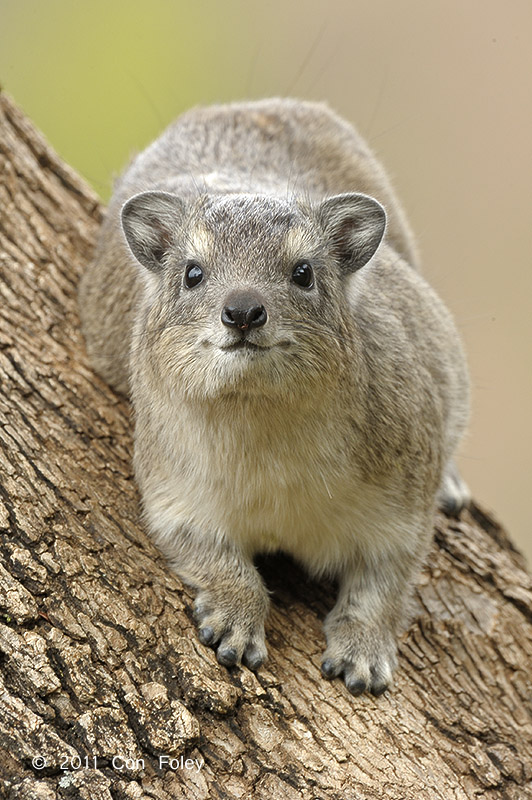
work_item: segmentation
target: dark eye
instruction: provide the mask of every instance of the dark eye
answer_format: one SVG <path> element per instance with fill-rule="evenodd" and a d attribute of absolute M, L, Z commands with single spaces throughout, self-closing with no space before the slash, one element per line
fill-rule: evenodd
<path fill-rule="evenodd" d="M 185 287 L 190 289 L 196 286 L 201 283 L 204 277 L 203 271 L 199 265 L 195 262 L 191 262 L 187 264 L 185 271 L 184 280 Z"/>
<path fill-rule="evenodd" d="M 311 288 L 314 283 L 314 274 L 311 266 L 306 262 L 302 262 L 296 265 L 292 273 L 292 281 L 302 288 Z"/>

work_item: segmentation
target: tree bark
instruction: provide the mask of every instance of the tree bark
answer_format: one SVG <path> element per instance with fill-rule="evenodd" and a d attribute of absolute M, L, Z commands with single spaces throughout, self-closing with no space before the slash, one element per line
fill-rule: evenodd
<path fill-rule="evenodd" d="M 191 594 L 170 571 L 139 523 L 139 499 L 131 473 L 132 427 L 129 406 L 93 373 L 85 354 L 76 307 L 76 282 L 91 253 L 102 211 L 97 196 L 61 161 L 5 94 L 0 94 L 0 554 L 0 796 L 15 800 L 51 800 L 75 797 L 99 800 L 202 798 L 272 798 L 318 800 L 532 798 L 532 582 L 522 559 L 500 527 L 476 506 L 457 520 L 436 517 L 434 545 L 418 586 L 415 618 L 400 644 L 400 664 L 393 689 L 380 698 L 351 696 L 340 681 L 325 682 L 318 673 L 324 643 L 321 622 L 333 602 L 333 586 L 308 580 L 287 558 L 267 559 L 262 567 L 274 601 L 268 623 L 269 661 L 256 675 L 245 668 L 226 669 L 217 664 L 213 653 L 199 644 L 191 616 Z"/>

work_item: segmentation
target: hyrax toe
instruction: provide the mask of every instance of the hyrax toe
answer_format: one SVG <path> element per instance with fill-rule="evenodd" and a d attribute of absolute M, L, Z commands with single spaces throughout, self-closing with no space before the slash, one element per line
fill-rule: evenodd
<path fill-rule="evenodd" d="M 264 641 L 250 644 L 246 649 L 242 658 L 243 663 L 252 671 L 256 671 L 267 658 L 267 650 Z"/>
<path fill-rule="evenodd" d="M 267 652 L 263 632 L 260 627 L 251 630 L 248 625 L 243 625 L 235 621 L 231 628 L 223 638 L 217 650 L 217 660 L 222 664 L 229 667 L 242 662 L 251 669 L 256 670 L 266 658 Z"/>
<path fill-rule="evenodd" d="M 217 650 L 216 656 L 219 663 L 227 667 L 234 666 L 240 659 L 238 651 L 236 648 L 221 644 Z"/>
<path fill-rule="evenodd" d="M 469 505 L 471 501 L 471 494 L 469 488 L 461 476 L 454 462 L 450 462 L 447 466 L 438 495 L 438 507 L 448 516 L 458 516 L 461 510 Z"/>

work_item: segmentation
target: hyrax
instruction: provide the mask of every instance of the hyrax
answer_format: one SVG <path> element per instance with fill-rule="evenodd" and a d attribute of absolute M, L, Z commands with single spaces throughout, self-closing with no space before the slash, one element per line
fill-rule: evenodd
<path fill-rule="evenodd" d="M 256 554 L 280 550 L 290 554 L 315 576 L 332 575 L 339 581 L 339 600 L 324 622 L 327 644 L 321 670 L 326 678 L 342 675 L 351 693 L 385 691 L 396 663 L 396 636 L 404 623 L 412 583 L 430 542 L 436 501 L 454 510 L 465 502 L 468 493 L 451 462 L 468 414 L 468 378 L 462 348 L 449 312 L 418 272 L 416 251 L 408 225 L 381 166 L 353 128 L 321 104 L 276 99 L 195 109 L 183 115 L 131 163 L 115 189 L 102 230 L 97 252 L 80 285 L 80 306 L 87 347 L 95 368 L 119 391 L 130 393 L 136 417 L 134 464 L 148 529 L 180 577 L 197 588 L 196 612 L 201 642 L 213 646 L 222 665 L 242 661 L 254 670 L 266 659 L 264 625 L 269 595 L 253 562 Z"/>

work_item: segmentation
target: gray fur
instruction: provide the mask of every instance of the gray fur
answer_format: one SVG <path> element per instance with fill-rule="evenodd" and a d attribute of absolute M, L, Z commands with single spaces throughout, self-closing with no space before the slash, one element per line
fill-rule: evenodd
<path fill-rule="evenodd" d="M 342 674 L 351 692 L 385 690 L 396 663 L 396 636 L 405 624 L 410 588 L 430 542 L 436 498 L 455 512 L 466 495 L 451 460 L 468 418 L 468 380 L 463 352 L 450 314 L 417 271 L 417 255 L 408 224 L 381 167 L 354 129 L 322 105 L 289 100 L 269 100 L 193 110 L 182 116 L 127 168 L 111 201 L 95 257 L 80 283 L 80 307 L 87 346 L 96 369 L 119 391 L 130 392 L 136 416 L 134 465 L 148 528 L 178 574 L 199 589 L 195 608 L 202 642 L 217 647 L 218 659 L 227 666 L 242 660 L 255 670 L 265 658 L 264 622 L 268 606 L 267 592 L 252 560 L 258 552 L 284 550 L 299 560 L 313 574 L 339 577 L 339 601 L 325 621 L 327 644 L 322 670 L 327 678 Z M 233 297 L 250 297 L 267 310 L 267 322 L 245 331 L 222 324 L 221 311 Z M 292 281 L 294 266 L 303 263 L 313 267 L 313 283 L 306 287 Z M 190 289 L 183 278 L 190 264 L 201 268 L 203 280 Z"/>

